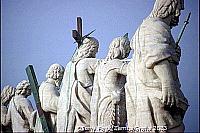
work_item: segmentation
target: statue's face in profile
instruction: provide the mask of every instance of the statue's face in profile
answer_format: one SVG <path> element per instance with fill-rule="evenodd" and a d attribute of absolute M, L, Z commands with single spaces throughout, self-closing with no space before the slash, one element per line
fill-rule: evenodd
<path fill-rule="evenodd" d="M 58 74 L 58 77 L 55 81 L 56 86 L 59 87 L 61 84 L 63 77 L 63 73 L 60 72 L 56 74 Z"/>
<path fill-rule="evenodd" d="M 26 92 L 26 96 L 30 96 L 31 94 L 31 87 L 29 85 Z"/>
<path fill-rule="evenodd" d="M 179 22 L 179 18 L 181 14 L 181 10 L 185 9 L 184 8 L 184 5 L 183 0 L 179 0 L 178 3 L 178 4 L 175 11 L 171 16 L 171 20 L 170 25 L 172 27 L 177 26 Z"/>
<path fill-rule="evenodd" d="M 97 51 L 98 53 L 98 46 L 93 45 L 90 50 L 91 54 L 90 53 L 91 57 L 95 58 L 96 56 Z"/>

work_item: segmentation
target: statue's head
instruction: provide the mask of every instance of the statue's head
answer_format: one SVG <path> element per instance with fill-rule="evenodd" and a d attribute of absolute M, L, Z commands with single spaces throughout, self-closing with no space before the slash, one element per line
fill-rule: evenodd
<path fill-rule="evenodd" d="M 49 68 L 47 74 L 46 73 L 46 78 L 49 78 L 54 80 L 56 84 L 56 86 L 60 86 L 64 73 L 64 67 L 62 65 L 58 64 L 52 64 Z"/>
<path fill-rule="evenodd" d="M 77 54 L 75 58 L 77 59 L 88 58 L 95 58 L 96 56 L 97 51 L 98 53 L 99 44 L 98 40 L 96 38 L 92 37 L 88 37 L 83 40 L 83 44 L 79 47 Z"/>
<path fill-rule="evenodd" d="M 128 37 L 127 33 L 125 36 L 114 38 L 109 47 L 109 51 L 107 56 L 106 58 L 107 60 L 118 59 L 122 59 L 127 58 L 130 52 L 130 42 L 128 38 Z"/>
<path fill-rule="evenodd" d="M 155 17 L 167 20 L 169 25 L 169 26 L 174 27 L 172 26 L 177 26 L 179 21 L 179 17 L 181 13 L 181 10 L 185 9 L 184 8 L 184 0 L 155 0 L 155 3 L 152 11 L 150 15 L 150 17 Z"/>
<path fill-rule="evenodd" d="M 27 97 L 30 95 L 31 95 L 31 91 L 30 84 L 28 81 L 24 80 L 21 81 L 21 83 L 20 81 L 16 87 L 16 89 L 15 94 L 18 95 L 23 95 Z"/>
<path fill-rule="evenodd" d="M 1 104 L 5 106 L 7 106 L 9 103 L 12 97 L 14 96 L 15 92 L 15 88 L 9 85 L 5 86 L 1 92 Z"/>

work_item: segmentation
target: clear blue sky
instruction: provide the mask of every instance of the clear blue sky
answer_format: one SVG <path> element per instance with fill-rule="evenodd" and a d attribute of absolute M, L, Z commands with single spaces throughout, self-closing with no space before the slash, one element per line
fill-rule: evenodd
<path fill-rule="evenodd" d="M 34 66 L 38 81 L 40 83 L 44 80 L 46 72 L 51 64 L 58 63 L 65 66 L 70 59 L 75 49 L 76 45 L 71 35 L 71 30 L 76 28 L 76 17 L 81 16 L 83 20 L 83 33 L 85 34 L 95 29 L 97 30 L 92 35 L 98 39 L 100 43 L 100 48 L 96 58 L 104 58 L 107 54 L 109 45 L 113 38 L 124 35 L 127 31 L 129 34 L 129 38 L 131 38 L 143 19 L 148 16 L 153 6 L 154 0 L 75 0 L 1 0 L 2 9 L 1 16 L 2 20 L 1 31 L 2 36 L 1 43 L 1 88 L 8 84 L 14 86 L 23 79 L 27 79 L 25 69 L 28 64 L 33 64 Z M 182 51 L 182 55 L 180 64 L 178 67 L 180 80 L 182 84 L 182 90 L 189 101 L 190 105 L 185 117 L 186 131 L 198 131 L 198 117 L 199 108 L 198 105 L 199 98 L 198 94 L 199 86 L 198 74 L 199 69 L 198 62 L 199 37 L 198 16 L 199 18 L 198 9 L 198 0 L 185 0 L 185 9 L 182 13 L 179 26 L 174 28 L 173 31 L 174 38 L 176 39 L 181 28 L 184 20 L 190 10 L 192 13 L 190 23 L 186 29 L 180 44 Z"/>

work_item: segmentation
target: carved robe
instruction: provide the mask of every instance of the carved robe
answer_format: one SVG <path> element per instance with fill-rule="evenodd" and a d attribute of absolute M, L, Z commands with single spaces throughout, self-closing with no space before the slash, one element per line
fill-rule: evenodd
<path fill-rule="evenodd" d="M 25 96 L 21 95 L 17 95 L 13 97 L 10 102 L 7 115 L 6 116 L 6 121 L 12 123 L 12 128 L 13 132 L 29 132 L 33 125 L 33 108 L 31 103 Z"/>
<path fill-rule="evenodd" d="M 41 103 L 41 106 L 44 112 L 46 112 L 47 115 L 45 116 L 48 118 L 46 118 L 48 126 L 52 129 L 49 129 L 53 132 L 56 132 L 56 128 L 57 112 L 57 108 L 59 95 L 58 88 L 55 84 L 44 81 L 39 88 L 39 95 Z M 37 114 L 37 119 L 35 128 L 35 132 L 43 132 L 42 126 L 38 115 Z"/>
<path fill-rule="evenodd" d="M 11 123 L 7 123 L 6 117 L 8 110 L 7 106 L 3 105 L 1 105 L 1 132 L 12 132 Z"/>
<path fill-rule="evenodd" d="M 95 74 L 94 87 L 92 95 L 91 104 L 91 127 L 101 132 L 101 129 L 97 129 L 104 127 L 102 128 L 108 129 L 112 126 L 114 126 L 116 121 L 119 121 L 118 126 L 122 126 L 125 127 L 126 121 L 126 117 L 125 96 L 124 87 L 126 80 L 124 74 L 126 74 L 126 71 L 127 63 L 124 62 L 118 59 L 112 59 L 114 60 L 106 61 L 100 61 L 96 70 Z M 117 104 L 114 100 L 113 97 L 117 92 L 119 94 L 120 102 L 119 100 Z"/>
<path fill-rule="evenodd" d="M 178 126 L 182 123 L 183 117 L 186 110 L 188 106 L 187 100 L 180 89 L 181 86 L 179 80 L 178 76 L 177 67 L 174 63 L 179 61 L 176 55 L 175 48 L 175 43 L 171 33 L 170 27 L 164 23 L 161 19 L 157 18 L 146 18 L 141 25 L 137 30 L 131 42 L 131 46 L 134 51 L 133 57 L 128 67 L 126 97 L 127 112 L 128 124 L 129 127 L 137 127 L 135 126 L 144 127 L 163 126 L 167 126 L 168 129 Z M 169 60 L 174 82 L 173 86 L 176 91 L 176 95 L 178 99 L 175 106 L 171 107 L 167 107 L 161 102 L 162 92 L 162 85 L 160 80 L 153 70 L 154 65 L 163 60 Z"/>
<path fill-rule="evenodd" d="M 63 77 L 62 86 L 60 94 L 58 106 L 57 127 L 57 131 L 60 132 L 75 132 L 79 131 L 80 127 L 89 127 L 90 125 L 90 102 L 91 94 L 93 86 L 93 79 L 96 65 L 97 59 L 93 58 L 85 58 L 73 62 L 69 62 L 66 67 L 65 72 Z"/>

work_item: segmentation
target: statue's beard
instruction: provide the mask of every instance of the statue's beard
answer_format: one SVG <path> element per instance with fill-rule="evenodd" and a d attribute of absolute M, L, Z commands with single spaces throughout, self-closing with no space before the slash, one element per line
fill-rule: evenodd
<path fill-rule="evenodd" d="M 60 87 L 61 83 L 61 80 L 57 79 L 55 82 L 55 85 L 58 87 Z"/>
<path fill-rule="evenodd" d="M 96 58 L 96 53 L 91 52 L 88 58 Z"/>
<path fill-rule="evenodd" d="M 179 21 L 179 17 L 176 17 L 172 18 L 172 19 L 170 23 L 170 26 L 173 27 L 178 25 Z"/>
<path fill-rule="evenodd" d="M 27 93 L 26 95 L 25 93 L 25 97 L 27 97 L 31 95 L 31 93 Z"/>

